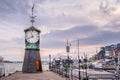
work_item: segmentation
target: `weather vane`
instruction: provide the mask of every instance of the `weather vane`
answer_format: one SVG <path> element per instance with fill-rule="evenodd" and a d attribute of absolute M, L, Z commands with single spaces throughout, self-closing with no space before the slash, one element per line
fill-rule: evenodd
<path fill-rule="evenodd" d="M 34 16 L 34 11 L 35 3 L 33 3 L 32 10 L 32 16 L 29 18 L 31 18 L 30 22 L 32 23 L 32 27 L 33 25 L 35 21 L 36 20 L 34 20 L 36 16 Z"/>

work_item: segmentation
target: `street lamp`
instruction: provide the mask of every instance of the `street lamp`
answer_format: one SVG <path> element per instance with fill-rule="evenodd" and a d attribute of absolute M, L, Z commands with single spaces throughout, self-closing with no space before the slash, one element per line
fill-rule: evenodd
<path fill-rule="evenodd" d="M 51 55 L 49 55 L 49 70 L 51 70 Z"/>
<path fill-rule="evenodd" d="M 71 45 L 68 41 L 67 39 L 67 43 L 66 50 L 67 54 L 66 65 L 66 75 L 68 74 L 68 76 L 69 78 L 69 73 L 68 73 L 67 72 L 70 72 L 68 71 L 68 67 L 70 67 L 70 60 L 69 56 L 70 48 Z"/>
<path fill-rule="evenodd" d="M 70 47 L 71 46 L 69 42 L 68 41 L 67 39 L 67 43 L 66 50 L 68 59 L 69 61 L 69 57 Z"/>

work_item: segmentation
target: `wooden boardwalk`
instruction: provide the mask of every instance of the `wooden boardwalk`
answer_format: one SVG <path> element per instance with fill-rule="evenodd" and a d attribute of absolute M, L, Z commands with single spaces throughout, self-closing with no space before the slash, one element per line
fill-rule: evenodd
<path fill-rule="evenodd" d="M 13 74 L 11 76 L 3 77 L 5 78 L 0 78 L 0 80 L 66 80 L 66 78 L 62 78 L 62 77 L 52 72 L 48 71 L 40 73 L 27 73 L 17 72 Z"/>

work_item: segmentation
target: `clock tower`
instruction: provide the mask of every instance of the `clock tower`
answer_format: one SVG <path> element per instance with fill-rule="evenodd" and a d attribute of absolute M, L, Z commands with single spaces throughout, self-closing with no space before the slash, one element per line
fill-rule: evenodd
<path fill-rule="evenodd" d="M 40 50 L 39 48 L 40 40 L 40 36 L 39 36 L 41 31 L 37 29 L 33 26 L 33 23 L 36 21 L 34 20 L 35 16 L 33 14 L 34 7 L 34 3 L 32 9 L 32 14 L 31 18 L 32 26 L 27 29 L 24 30 L 25 34 L 25 52 L 23 65 L 22 72 L 25 73 L 29 73 L 42 72 L 42 67 L 40 53 L 39 54 Z"/>

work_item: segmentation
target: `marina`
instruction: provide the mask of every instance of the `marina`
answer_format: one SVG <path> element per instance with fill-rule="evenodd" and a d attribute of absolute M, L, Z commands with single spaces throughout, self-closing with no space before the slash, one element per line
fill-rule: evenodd
<path fill-rule="evenodd" d="M 0 80 L 120 80 L 120 17 L 120 0 L 92 0 L 92 2 L 89 0 L 58 0 L 2 0 L 0 2 Z M 30 19 L 30 22 L 27 21 Z"/>
<path fill-rule="evenodd" d="M 81 70 L 79 71 L 78 69 L 72 69 L 67 72 L 66 72 L 62 69 L 53 69 L 52 71 L 58 74 L 58 75 L 62 75 L 60 76 L 65 77 L 71 80 L 120 80 L 119 79 L 118 75 L 117 77 L 116 74 L 112 73 L 102 70 L 98 70 L 88 69 L 87 72 L 85 70 Z M 80 71 L 80 75 L 79 74 Z M 80 79 L 79 78 L 80 76 Z"/>

